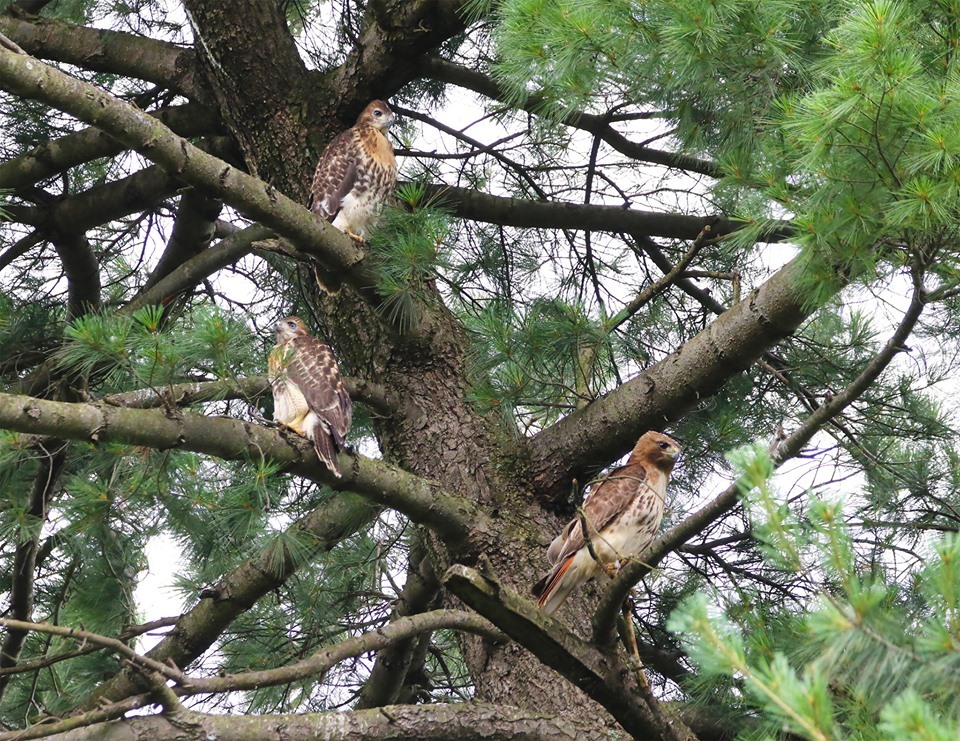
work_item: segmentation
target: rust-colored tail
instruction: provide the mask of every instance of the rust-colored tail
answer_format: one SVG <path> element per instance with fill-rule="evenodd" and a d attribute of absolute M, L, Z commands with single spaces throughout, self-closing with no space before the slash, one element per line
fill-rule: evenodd
<path fill-rule="evenodd" d="M 538 598 L 538 604 L 546 614 L 551 614 L 562 605 L 578 582 L 574 573 L 565 579 L 576 555 L 576 553 L 556 564 L 549 574 L 534 585 L 532 589 L 532 594 Z"/>

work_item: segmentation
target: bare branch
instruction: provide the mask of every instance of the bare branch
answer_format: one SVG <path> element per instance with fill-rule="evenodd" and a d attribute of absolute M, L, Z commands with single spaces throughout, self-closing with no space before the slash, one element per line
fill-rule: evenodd
<path fill-rule="evenodd" d="M 424 655 L 431 636 L 425 633 L 409 639 L 395 641 L 378 652 L 376 661 L 354 707 L 357 710 L 396 703 L 403 687 L 406 683 L 416 654 Z M 440 586 L 430 564 L 431 560 L 419 536 L 415 536 L 410 550 L 406 581 L 389 620 L 394 622 L 410 615 L 423 613 L 437 602 Z"/>
<path fill-rule="evenodd" d="M 156 388 L 144 388 L 110 395 L 103 398 L 104 403 L 129 408 L 150 409 L 171 406 L 184 407 L 213 400 L 241 399 L 252 401 L 271 391 L 267 376 L 252 376 L 248 377 L 221 381 L 191 382 Z M 398 407 L 397 401 L 385 387 L 372 382 L 345 376 L 343 382 L 352 400 L 368 404 L 380 414 L 387 415 L 394 413 Z"/>
<path fill-rule="evenodd" d="M 52 498 L 59 485 L 66 456 L 66 445 L 62 440 L 53 439 L 37 446 L 43 452 L 27 503 L 24 526 L 19 528 L 20 536 L 13 559 L 7 614 L 13 615 L 13 623 L 32 619 L 35 594 L 35 572 L 40 533 Z M 27 630 L 15 624 L 7 626 L 7 634 L 0 649 L 0 669 L 8 669 L 16 666 L 27 635 Z M 2 674 L 0 678 L 0 698 L 9 685 L 9 674 Z"/>
<path fill-rule="evenodd" d="M 801 289 L 798 279 L 802 265 L 794 260 L 746 298 L 721 315 L 705 329 L 669 356 L 611 392 L 542 431 L 529 442 L 535 484 L 540 494 L 549 498 L 564 497 L 570 478 L 589 478 L 585 474 L 598 461 L 614 459 L 629 450 L 643 429 L 659 429 L 682 416 L 703 399 L 712 395 L 733 376 L 739 373 L 769 348 L 795 331 L 813 310 L 807 303 L 807 292 Z"/>
<path fill-rule="evenodd" d="M 574 112 L 563 114 L 558 111 L 558 118 L 566 125 L 590 132 L 618 152 L 637 160 L 710 176 L 716 178 L 722 177 L 723 173 L 717 165 L 711 162 L 672 152 L 654 149 L 628 139 L 614 129 L 606 117 L 582 112 Z M 508 97 L 496 81 L 483 73 L 436 57 L 429 57 L 420 63 L 421 74 L 425 77 L 449 83 L 471 90 L 494 100 L 505 101 Z M 541 115 L 547 103 L 540 95 L 529 94 L 520 106 L 521 110 Z"/>
<path fill-rule="evenodd" d="M 71 168 L 98 158 L 116 155 L 124 151 L 124 146 L 97 128 L 92 127 L 43 143 L 30 151 L 0 163 L 0 181 L 5 187 L 16 190 L 52 177 Z M 194 103 L 151 111 L 147 114 L 155 117 L 181 136 L 191 138 L 213 133 L 216 129 L 215 117 L 201 106 Z"/>
<path fill-rule="evenodd" d="M 346 639 L 322 650 L 302 661 L 272 669 L 208 678 L 184 678 L 178 694 L 189 695 L 248 690 L 284 684 L 321 675 L 337 664 L 347 659 L 384 648 L 394 642 L 427 632 L 443 629 L 461 630 L 481 635 L 494 640 L 502 640 L 503 636 L 486 620 L 469 611 L 442 609 L 400 618 L 385 625 L 374 631 Z"/>
<path fill-rule="evenodd" d="M 104 636 L 84 630 L 63 626 L 4 618 L 0 617 L 0 625 L 10 630 L 38 632 L 73 639 L 81 643 L 81 646 L 87 643 L 92 643 L 108 649 L 122 656 L 138 666 L 160 674 L 167 678 L 182 682 L 183 676 L 182 672 L 169 666 L 140 655 L 119 639 Z"/>
<path fill-rule="evenodd" d="M 27 56 L 0 48 L 0 87 L 15 94 L 45 102 L 107 132 L 116 139 L 161 166 L 164 170 L 212 195 L 219 197 L 250 218 L 261 222 L 319 260 L 326 268 L 361 290 L 368 289 L 374 284 L 372 269 L 363 259 L 363 254 L 351 239 L 272 187 L 198 148 L 137 108 L 110 95 L 101 89 L 71 77 Z"/>
<path fill-rule="evenodd" d="M 503 225 L 527 228 L 570 229 L 651 235 L 668 238 L 694 240 L 708 224 L 713 231 L 712 236 L 723 236 L 738 228 L 739 224 L 723 217 L 704 217 L 629 209 L 612 206 L 576 203 L 535 201 L 491 195 L 472 189 L 443 185 L 432 185 L 427 189 L 430 196 L 438 199 L 438 203 L 451 206 L 455 214 L 462 218 Z M 777 241 L 791 234 L 791 226 L 785 222 L 762 237 L 766 241 Z"/>
<path fill-rule="evenodd" d="M 287 529 L 287 533 L 298 533 L 298 541 L 307 541 L 308 550 L 296 555 L 287 549 L 266 548 L 224 575 L 218 583 L 205 592 L 197 604 L 177 619 L 175 627 L 145 656 L 153 660 L 185 667 L 201 656 L 240 614 L 246 611 L 265 595 L 280 587 L 305 563 L 318 553 L 328 551 L 372 522 L 380 510 L 355 495 L 341 493 L 296 521 Z M 95 708 L 105 701 L 117 701 L 147 689 L 142 673 L 127 668 L 99 686 L 83 704 L 87 708 Z"/>
<path fill-rule="evenodd" d="M 234 264 L 241 258 L 254 250 L 258 242 L 276 239 L 272 231 L 259 225 L 253 225 L 224 238 L 212 249 L 207 249 L 181 263 L 161 279 L 145 288 L 122 309 L 123 313 L 131 313 L 144 306 L 152 304 L 165 305 L 178 295 L 193 288 L 203 280 L 226 266 Z"/>

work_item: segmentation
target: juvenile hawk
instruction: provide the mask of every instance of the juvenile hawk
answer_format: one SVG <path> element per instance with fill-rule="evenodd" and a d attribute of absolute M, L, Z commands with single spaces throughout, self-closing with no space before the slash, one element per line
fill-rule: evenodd
<path fill-rule="evenodd" d="M 353 127 L 337 135 L 325 149 L 317 166 L 311 187 L 310 208 L 342 231 L 358 239 L 363 239 L 368 225 L 395 189 L 397 176 L 397 166 L 392 147 L 385 133 L 396 117 L 384 101 L 374 99 L 362 112 Z"/>
<path fill-rule="evenodd" d="M 600 574 L 602 568 L 610 570 L 616 562 L 638 556 L 649 546 L 658 531 L 663 512 L 668 479 L 680 449 L 679 444 L 670 437 L 655 431 L 647 431 L 637 442 L 626 465 L 616 469 L 591 488 L 592 492 L 583 505 L 583 515 L 588 527 L 590 542 L 603 567 L 592 556 L 582 530 L 580 517 L 572 519 L 549 547 L 546 555 L 553 567 L 550 573 L 531 588 L 540 606 L 547 614 L 552 614 L 567 598 L 574 588 Z"/>
<path fill-rule="evenodd" d="M 276 325 L 277 343 L 270 354 L 268 366 L 274 401 L 274 419 L 311 440 L 318 456 L 337 477 L 341 476 L 337 452 L 344 450 L 346 436 L 352 423 L 352 402 L 344 387 L 336 360 L 330 347 L 308 333 L 306 326 L 300 318 L 293 316 L 282 320 Z"/>

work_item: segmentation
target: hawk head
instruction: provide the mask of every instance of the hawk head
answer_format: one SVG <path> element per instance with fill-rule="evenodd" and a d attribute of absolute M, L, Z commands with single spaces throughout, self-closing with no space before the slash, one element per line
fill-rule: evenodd
<path fill-rule="evenodd" d="M 672 470 L 681 448 L 678 442 L 666 435 L 655 431 L 649 431 L 640 437 L 633 450 L 630 457 L 630 462 L 639 461 L 651 464 L 667 474 Z"/>
<path fill-rule="evenodd" d="M 278 344 L 282 344 L 290 341 L 298 337 L 307 336 L 309 333 L 305 324 L 299 317 L 291 316 L 283 319 L 276 324 L 276 331 Z"/>
<path fill-rule="evenodd" d="M 382 132 L 386 132 L 389 127 L 395 120 L 395 115 L 387 103 L 381 100 L 374 100 L 367 105 L 356 121 L 356 126 L 365 125 L 372 126 Z"/>

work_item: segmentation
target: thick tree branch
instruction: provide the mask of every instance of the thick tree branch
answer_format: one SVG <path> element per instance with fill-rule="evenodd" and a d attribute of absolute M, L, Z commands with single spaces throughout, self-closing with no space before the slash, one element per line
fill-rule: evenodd
<path fill-rule="evenodd" d="M 210 715 L 189 711 L 180 715 L 175 723 L 163 716 L 134 717 L 72 730 L 62 735 L 49 736 L 50 741 L 126 741 L 132 738 L 166 741 L 213 739 L 220 741 L 290 741 L 296 739 L 419 739 L 423 741 L 505 741 L 535 739 L 602 741 L 617 739 L 618 735 L 583 722 L 539 712 L 498 705 L 468 703 L 464 704 L 410 705 L 391 706 L 353 712 L 339 712 L 287 715 Z M 38 737 L 24 735 L 16 738 L 25 739 Z"/>
<path fill-rule="evenodd" d="M 61 440 L 53 439 L 37 446 L 42 455 L 25 510 L 25 522 L 19 529 L 20 538 L 13 558 L 9 597 L 6 614 L 12 615 L 14 620 L 27 621 L 32 620 L 35 592 L 35 569 L 41 528 L 44 523 L 51 500 L 60 483 L 66 456 L 67 445 Z M 7 626 L 7 633 L 0 650 L 0 669 L 6 669 L 16 666 L 28 632 L 21 626 Z M 0 699 L 8 686 L 11 675 L 3 673 L 0 677 Z"/>
<path fill-rule="evenodd" d="M 207 249 L 215 236 L 217 220 L 223 208 L 223 203 L 220 199 L 210 198 L 192 188 L 181 194 L 171 232 L 164 251 L 144 286 L 144 291 L 154 285 L 184 263 Z"/>
<path fill-rule="evenodd" d="M 190 49 L 135 34 L 75 25 L 61 20 L 41 18 L 19 18 L 0 14 L 0 32 L 19 44 L 26 52 L 34 56 L 72 64 L 90 70 L 140 78 L 195 100 L 202 100 L 209 94 L 200 75 L 195 53 Z"/>
<path fill-rule="evenodd" d="M 354 491 L 375 502 L 401 511 L 411 519 L 430 527 L 457 553 L 477 546 L 477 539 L 493 533 L 493 526 L 480 508 L 463 498 L 442 491 L 439 486 L 382 461 L 375 461 L 360 455 L 341 454 L 342 479 L 336 479 L 316 457 L 306 440 L 295 435 L 289 439 L 276 430 L 234 419 L 150 410 L 127 409 L 103 403 L 77 404 L 50 401 L 24 396 L 0 394 L 0 427 L 22 432 L 53 435 L 96 443 L 115 442 L 161 449 L 179 448 L 230 460 L 269 459 L 286 465 L 285 470 L 340 490 Z"/>
<path fill-rule="evenodd" d="M 224 238 L 213 249 L 206 249 L 170 270 L 163 278 L 145 288 L 132 299 L 122 310 L 126 313 L 131 313 L 146 305 L 166 305 L 180 294 L 192 289 L 209 276 L 226 267 L 235 263 L 241 258 L 254 251 L 258 242 L 264 242 L 277 239 L 272 231 L 259 225 L 253 225 Z"/>
<path fill-rule="evenodd" d="M 86 235 L 81 234 L 55 235 L 52 241 L 61 263 L 68 286 L 67 315 L 70 321 L 87 313 L 98 311 L 101 305 L 100 296 L 101 284 L 99 264 Z"/>
<path fill-rule="evenodd" d="M 668 554 L 713 523 L 734 507 L 740 498 L 745 481 L 738 479 L 705 506 L 663 534 L 635 561 L 624 566 L 604 594 L 593 620 L 595 642 L 609 640 L 619 607 L 634 585 Z M 919 320 L 925 306 L 926 298 L 919 278 L 915 277 L 914 290 L 910 304 L 896 329 L 882 349 L 847 387 L 815 409 L 797 429 L 776 446 L 771 454 L 775 467 L 798 455 L 820 429 L 838 415 L 867 390 L 898 354 L 906 350 L 905 343 Z"/>
<path fill-rule="evenodd" d="M 467 3 L 462 0 L 374 0 L 367 4 L 363 31 L 343 64 L 330 75 L 327 90 L 348 93 L 350 101 L 356 105 L 374 98 L 390 96 L 417 76 L 417 68 L 409 62 L 428 52 L 432 52 L 444 41 L 465 29 L 463 10 Z"/>
<path fill-rule="evenodd" d="M 34 226 L 46 233 L 73 233 L 84 232 L 133 213 L 155 208 L 158 202 L 174 193 L 180 185 L 178 180 L 159 167 L 154 166 L 145 168 L 123 178 L 105 183 L 47 205 L 35 206 L 12 205 L 5 208 L 11 220 Z"/>
<path fill-rule="evenodd" d="M 557 111 L 556 116 L 565 125 L 589 132 L 618 152 L 634 159 L 716 178 L 722 177 L 723 173 L 717 165 L 708 161 L 672 152 L 654 149 L 628 139 L 613 128 L 606 117 L 582 112 L 561 113 Z M 503 102 L 510 98 L 494 79 L 483 73 L 437 57 L 426 57 L 420 64 L 419 69 L 422 76 L 468 89 L 494 100 Z M 540 95 L 530 94 L 519 106 L 521 110 L 543 115 L 546 102 Z"/>
<path fill-rule="evenodd" d="M 721 217 L 702 217 L 624 209 L 616 206 L 590 205 L 579 203 L 533 201 L 486 194 L 476 190 L 446 185 L 432 185 L 427 189 L 430 196 L 437 198 L 440 204 L 451 206 L 455 214 L 462 218 L 508 226 L 528 228 L 571 229 L 595 231 L 636 233 L 675 239 L 695 239 L 707 225 L 711 226 L 714 236 L 723 236 L 738 228 L 737 222 Z M 791 226 L 785 222 L 762 237 L 767 241 L 777 241 L 791 234 Z"/>
<path fill-rule="evenodd" d="M 749 296 L 732 307 L 675 352 L 610 393 L 562 419 L 533 438 L 528 445 L 535 487 L 542 496 L 558 500 L 565 496 L 571 479 L 588 480 L 586 474 L 629 450 L 641 432 L 649 428 L 659 429 L 680 418 L 703 399 L 711 396 L 729 380 L 775 344 L 795 331 L 813 310 L 807 303 L 808 295 L 798 280 L 802 266 L 796 259 L 783 268 Z"/>
<path fill-rule="evenodd" d="M 539 610 L 535 604 L 471 568 L 456 563 L 447 570 L 442 581 L 454 594 L 531 652 L 546 665 L 558 672 L 607 709 L 623 728 L 637 738 L 670 738 L 676 736 L 694 741 L 695 736 L 679 719 L 661 714 L 658 718 L 641 699 L 641 691 L 632 672 L 614 657 L 581 640 L 561 623 Z"/>
<path fill-rule="evenodd" d="M 183 695 L 211 694 L 235 691 L 251 690 L 263 687 L 282 685 L 320 675 L 344 660 L 382 649 L 399 640 L 404 640 L 417 635 L 442 629 L 450 629 L 471 632 L 495 640 L 502 640 L 503 636 L 485 619 L 469 611 L 442 609 L 420 614 L 402 617 L 383 626 L 374 631 L 346 639 L 319 651 L 305 660 L 276 668 L 239 674 L 205 678 L 184 677 L 177 693 Z"/>

